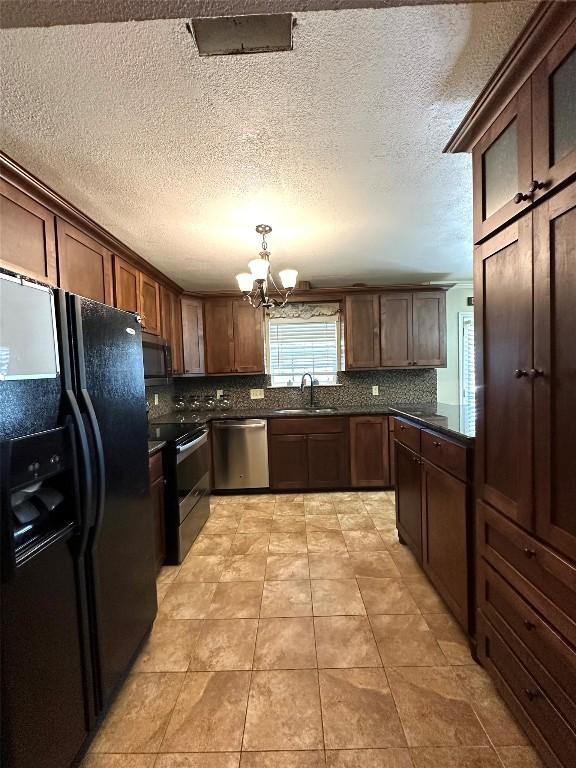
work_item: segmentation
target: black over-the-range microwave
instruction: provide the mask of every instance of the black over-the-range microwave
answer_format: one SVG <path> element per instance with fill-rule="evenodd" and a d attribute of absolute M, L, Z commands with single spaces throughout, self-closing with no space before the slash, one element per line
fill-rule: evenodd
<path fill-rule="evenodd" d="M 155 335 L 143 332 L 142 335 L 143 359 L 145 385 L 159 385 L 171 383 L 172 375 L 172 368 L 171 349 L 166 339 L 160 337 Z"/>

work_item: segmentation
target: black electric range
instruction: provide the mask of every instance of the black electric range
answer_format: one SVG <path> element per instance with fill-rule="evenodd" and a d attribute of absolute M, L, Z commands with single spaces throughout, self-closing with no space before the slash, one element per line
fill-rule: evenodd
<path fill-rule="evenodd" d="M 197 422 L 175 423 L 155 423 L 149 425 L 149 440 L 159 440 L 176 446 L 180 446 L 189 442 L 206 429 L 206 423 L 199 418 Z"/>

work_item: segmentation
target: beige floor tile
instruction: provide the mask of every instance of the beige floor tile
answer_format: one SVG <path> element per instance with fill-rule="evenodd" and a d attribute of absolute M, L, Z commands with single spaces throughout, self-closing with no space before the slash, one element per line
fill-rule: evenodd
<path fill-rule="evenodd" d="M 270 534 L 266 533 L 253 533 L 251 534 L 236 534 L 233 541 L 229 554 L 231 555 L 240 554 L 254 554 L 268 552 Z"/>
<path fill-rule="evenodd" d="M 260 504 L 268 505 L 275 502 L 275 496 L 272 494 L 245 494 L 243 495 L 232 495 L 219 497 L 227 504 L 240 504 L 244 506 Z"/>
<path fill-rule="evenodd" d="M 278 581 L 265 581 L 260 616 L 264 618 L 299 617 L 312 615 L 312 607 L 310 587 L 310 580 L 280 580 Z"/>
<path fill-rule="evenodd" d="M 368 502 L 384 502 L 390 498 L 390 492 L 384 491 L 363 491 L 359 492 L 359 496 L 363 501 Z"/>
<path fill-rule="evenodd" d="M 169 584 L 173 582 L 176 578 L 180 570 L 181 566 L 163 566 L 160 570 L 160 572 L 157 577 L 156 583 L 159 585 Z"/>
<path fill-rule="evenodd" d="M 342 534 L 345 540 L 347 548 L 349 552 L 356 551 L 364 552 L 369 551 L 382 551 L 387 548 L 377 531 L 350 531 L 344 530 Z"/>
<path fill-rule="evenodd" d="M 200 631 L 202 622 L 198 620 L 173 620 L 159 617 L 155 622 L 149 637 L 144 645 L 134 666 L 134 672 L 185 672 L 188 668 L 189 662 Z"/>
<path fill-rule="evenodd" d="M 404 735 L 385 674 L 383 669 L 362 669 L 319 670 L 319 675 L 325 743 L 326 749 L 347 749 L 401 747 L 406 745 Z"/>
<path fill-rule="evenodd" d="M 394 533 L 396 532 L 396 523 L 394 515 L 367 513 L 377 530 Z"/>
<path fill-rule="evenodd" d="M 277 554 L 294 554 L 307 552 L 307 544 L 305 534 L 279 533 L 272 533 L 270 536 L 269 552 Z"/>
<path fill-rule="evenodd" d="M 219 555 L 198 556 L 189 554 L 186 558 L 181 568 L 177 578 L 177 582 L 218 582 L 225 564 L 225 556 Z"/>
<path fill-rule="evenodd" d="M 268 554 L 265 576 L 266 581 L 289 580 L 309 580 L 309 571 L 308 556 L 305 554 Z"/>
<path fill-rule="evenodd" d="M 238 520 L 232 517 L 217 517 L 215 518 L 211 516 L 202 529 L 202 535 L 227 534 L 229 533 L 234 534 L 238 527 Z"/>
<path fill-rule="evenodd" d="M 311 553 L 334 552 L 346 552 L 346 544 L 341 532 L 308 532 L 306 536 L 307 540 L 308 551 Z"/>
<path fill-rule="evenodd" d="M 340 524 L 342 531 L 373 531 L 375 528 L 373 521 L 367 514 L 338 514 L 338 517 Z"/>
<path fill-rule="evenodd" d="M 361 500 L 358 491 L 333 491 L 327 493 L 326 496 L 334 502 L 339 501 L 353 501 L 357 502 Z"/>
<path fill-rule="evenodd" d="M 402 579 L 390 578 L 358 578 L 357 580 L 368 615 L 377 614 L 416 614 L 420 612 L 410 593 L 404 584 Z"/>
<path fill-rule="evenodd" d="M 243 749 L 250 751 L 323 749 L 323 744 L 317 670 L 302 670 L 286 671 L 255 671 L 252 675 L 243 743 Z"/>
<path fill-rule="evenodd" d="M 308 556 L 310 572 L 311 579 L 331 579 L 354 578 L 354 571 L 350 557 L 347 552 L 341 552 L 332 554 L 318 553 L 310 553 Z"/>
<path fill-rule="evenodd" d="M 387 534 L 387 548 L 401 573 L 404 576 L 418 576 L 422 577 L 423 573 L 422 569 L 410 551 L 407 546 L 400 544 L 396 535 L 392 534 L 394 541 L 389 541 L 391 535 Z"/>
<path fill-rule="evenodd" d="M 497 756 L 492 747 L 419 747 L 411 750 L 412 759 L 416 768 L 471 768 L 502 768 Z"/>
<path fill-rule="evenodd" d="M 399 543 L 397 530 L 395 528 L 390 530 L 386 530 L 378 529 L 379 534 L 387 550 L 391 552 Z"/>
<path fill-rule="evenodd" d="M 333 531 L 340 532 L 341 529 L 338 517 L 337 515 L 313 515 L 306 518 L 306 532 L 314 532 Z"/>
<path fill-rule="evenodd" d="M 375 615 L 370 617 L 373 631 L 384 666 L 441 666 L 445 664 L 445 658 L 433 634 L 430 630 L 424 618 L 420 615 Z"/>
<path fill-rule="evenodd" d="M 360 499 L 353 499 L 345 500 L 335 499 L 333 502 L 336 513 L 340 515 L 351 515 L 355 514 L 366 515 L 366 508 Z"/>
<path fill-rule="evenodd" d="M 265 619 L 261 618 L 259 622 L 258 633 L 254 658 L 254 669 L 299 669 L 316 668 L 316 653 L 313 620 L 309 618 L 277 618 Z"/>
<path fill-rule="evenodd" d="M 229 519 L 236 520 L 237 523 L 243 514 L 242 507 L 238 505 L 220 504 L 211 509 L 210 520 L 218 520 Z"/>
<path fill-rule="evenodd" d="M 219 671 L 217 672 L 188 672 L 176 704 L 160 749 L 161 752 L 211 752 L 240 751 L 251 672 L 238 671 Z"/>
<path fill-rule="evenodd" d="M 81 763 L 81 768 L 153 768 L 156 758 L 156 754 L 141 755 L 119 754 L 99 754 L 89 753 Z"/>
<path fill-rule="evenodd" d="M 328 668 L 376 667 L 381 666 L 381 661 L 368 619 L 363 616 L 330 616 L 314 618 L 318 666 Z"/>
<path fill-rule="evenodd" d="M 471 665 L 454 667 L 454 672 L 471 704 L 494 746 L 513 746 L 528 745 L 528 740 L 523 731 L 498 693 L 488 675 L 478 664 L 472 663 Z"/>
<path fill-rule="evenodd" d="M 367 499 L 363 499 L 364 506 L 368 514 L 378 514 L 391 516 L 395 514 L 395 504 L 384 498 L 379 499 L 381 500 Z"/>
<path fill-rule="evenodd" d="M 305 511 L 305 507 L 304 503 L 295 503 L 297 502 L 288 503 L 278 502 L 275 506 L 274 514 L 276 517 L 287 516 L 304 516 Z"/>
<path fill-rule="evenodd" d="M 473 661 L 467 639 L 463 632 L 454 619 L 449 614 L 423 614 L 426 621 L 434 635 L 447 660 L 450 665 L 471 665 Z"/>
<path fill-rule="evenodd" d="M 350 555 L 355 577 L 390 578 L 399 578 L 400 574 L 394 562 L 388 552 L 374 551 L 364 552 L 352 551 Z"/>
<path fill-rule="evenodd" d="M 535 750 L 530 746 L 509 746 L 507 747 L 498 747 L 497 751 L 504 768 L 544 768 L 544 764 L 540 759 Z"/>
<path fill-rule="evenodd" d="M 276 503 L 287 504 L 297 503 L 302 504 L 305 498 L 303 493 L 285 493 L 283 494 L 276 494 L 275 499 Z"/>
<path fill-rule="evenodd" d="M 145 753 L 158 751 L 169 719 L 185 678 L 184 673 L 148 673 L 130 675 L 113 705 L 111 710 L 96 736 L 91 748 L 91 752 L 118 753 L 130 752 L 137 753 Z"/>
<path fill-rule="evenodd" d="M 159 607 L 158 615 L 166 618 L 177 619 L 201 619 L 207 615 L 213 596 L 218 585 L 214 583 L 198 583 L 176 582 L 170 585 L 162 602 Z"/>
<path fill-rule="evenodd" d="M 194 543 L 190 551 L 194 555 L 226 555 L 230 550 L 234 536 L 233 534 L 223 534 L 207 535 L 201 534 Z"/>
<path fill-rule="evenodd" d="M 424 575 L 413 576 L 405 575 L 403 578 L 405 584 L 414 599 L 420 610 L 424 613 L 432 614 L 437 613 L 449 613 L 447 606 L 442 600 L 435 589 Z"/>
<path fill-rule="evenodd" d="M 261 519 L 271 520 L 274 516 L 275 504 L 271 503 L 266 505 L 262 504 L 248 504 L 241 507 L 242 513 L 240 520 Z"/>
<path fill-rule="evenodd" d="M 274 752 L 246 752 L 242 753 L 241 765 L 240 768 L 325 768 L 324 753 L 320 751 L 278 751 Z"/>
<path fill-rule="evenodd" d="M 408 749 L 400 748 L 389 748 L 385 749 L 336 750 L 326 750 L 326 762 L 327 768 L 414 768 Z M 443 768 L 439 764 L 436 768 Z"/>
<path fill-rule="evenodd" d="M 220 580 L 223 582 L 240 581 L 263 581 L 266 567 L 267 554 L 263 554 L 245 555 L 236 555 L 227 558 Z"/>
<path fill-rule="evenodd" d="M 157 597 L 157 604 L 159 608 L 165 597 L 170 584 L 160 584 L 162 585 L 157 585 L 156 589 Z"/>
<path fill-rule="evenodd" d="M 167 754 L 159 755 L 153 768 L 238 768 L 240 763 L 240 753 L 182 753 L 178 754 Z"/>
<path fill-rule="evenodd" d="M 212 619 L 249 618 L 259 618 L 263 582 L 222 582 L 217 585 L 206 617 Z"/>
<path fill-rule="evenodd" d="M 238 533 L 269 533 L 272 528 L 272 517 L 260 517 L 244 516 L 240 521 L 237 530 Z"/>
<path fill-rule="evenodd" d="M 366 611 L 355 579 L 329 579 L 325 580 L 311 580 L 314 616 L 357 615 L 365 615 Z"/>
<path fill-rule="evenodd" d="M 386 669 L 388 678 L 406 735 L 409 746 L 488 746 L 488 741 L 486 734 L 468 701 L 462 687 L 455 674 L 455 667 L 401 667 Z"/>
<path fill-rule="evenodd" d="M 189 671 L 246 670 L 250 670 L 252 666 L 258 623 L 258 619 L 218 619 L 216 620 L 204 620 L 198 634 L 197 641 L 190 659 Z"/>
<path fill-rule="evenodd" d="M 330 515 L 335 516 L 336 512 L 334 506 L 331 502 L 313 500 L 311 501 L 305 500 L 305 509 L 306 517 L 318 515 Z"/>
<path fill-rule="evenodd" d="M 295 533 L 304 534 L 306 531 L 306 522 L 304 516 L 282 516 L 273 518 L 271 533 Z"/>

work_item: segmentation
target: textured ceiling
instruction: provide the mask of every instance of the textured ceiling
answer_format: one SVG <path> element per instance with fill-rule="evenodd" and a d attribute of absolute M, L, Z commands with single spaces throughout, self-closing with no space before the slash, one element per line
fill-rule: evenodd
<path fill-rule="evenodd" d="M 2 88 L 2 145 L 4 150 L 186 289 L 233 288 L 235 275 L 260 250 L 254 226 L 262 221 L 274 226 L 269 241 L 274 267 L 295 266 L 314 285 L 430 279 L 465 279 L 471 275 L 471 173 L 468 155 L 442 155 L 442 147 L 530 15 L 535 1 L 306 13 L 299 13 L 292 53 L 200 59 L 182 20 L 1 30 Z"/>

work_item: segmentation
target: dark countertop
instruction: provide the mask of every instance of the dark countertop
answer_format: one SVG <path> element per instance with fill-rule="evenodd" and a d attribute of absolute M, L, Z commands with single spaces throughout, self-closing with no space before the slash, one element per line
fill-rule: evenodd
<path fill-rule="evenodd" d="M 203 412 L 177 411 L 151 420 L 151 423 L 196 423 L 199 418 L 203 421 L 208 421 L 227 419 L 270 418 L 284 418 L 316 416 L 388 415 L 393 414 L 401 415 L 415 421 L 421 426 L 428 427 L 442 433 L 471 442 L 474 437 L 474 420 L 470 421 L 469 411 L 463 406 L 435 403 L 419 405 L 374 403 L 373 405 L 351 406 L 347 408 L 340 407 L 329 413 L 288 414 L 279 412 L 274 408 L 252 408 L 232 409 L 223 412 L 217 411 Z"/>
<path fill-rule="evenodd" d="M 150 457 L 162 450 L 165 445 L 166 445 L 165 441 L 149 440 L 148 443 L 148 456 Z"/>

